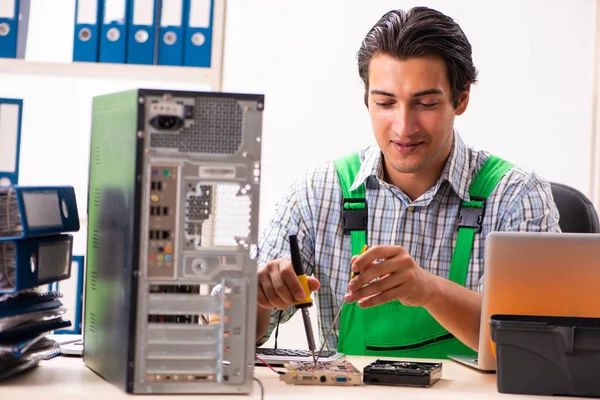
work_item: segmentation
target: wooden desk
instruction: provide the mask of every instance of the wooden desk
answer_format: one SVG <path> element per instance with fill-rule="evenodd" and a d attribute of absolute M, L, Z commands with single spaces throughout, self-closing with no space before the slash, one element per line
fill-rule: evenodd
<path fill-rule="evenodd" d="M 421 388 L 367 385 L 349 387 L 323 386 L 302 386 L 288 385 L 279 381 L 279 376 L 264 367 L 256 367 L 255 376 L 261 380 L 265 388 L 265 399 L 292 399 L 303 400 L 324 398 L 328 400 L 339 399 L 347 400 L 356 399 L 410 399 L 504 399 L 558 399 L 558 397 L 512 395 L 498 393 L 496 385 L 496 375 L 479 372 L 450 361 L 444 361 L 442 378 L 430 388 Z M 247 399 L 260 399 L 260 389 L 257 383 L 254 384 L 254 392 L 250 395 L 219 395 L 215 396 L 201 395 L 128 395 L 105 381 L 85 366 L 81 358 L 60 357 L 44 362 L 37 368 L 25 373 L 6 382 L 0 384 L 0 399 L 5 400 L 20 399 L 59 400 L 84 399 L 111 400 L 127 399 L 131 400 L 144 399 L 164 400 L 201 399 L 217 399 L 221 400 L 232 399 L 242 400 Z M 371 357 L 347 357 L 359 370 L 376 359 Z"/>

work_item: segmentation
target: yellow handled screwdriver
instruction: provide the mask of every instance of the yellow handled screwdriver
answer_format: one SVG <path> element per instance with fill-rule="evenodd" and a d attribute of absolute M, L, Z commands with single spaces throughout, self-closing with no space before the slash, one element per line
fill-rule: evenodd
<path fill-rule="evenodd" d="M 336 314 L 328 332 L 323 342 L 316 359 L 315 364 L 317 360 L 318 361 L 327 342 L 327 340 L 331 333 L 341 313 L 341 311 L 347 300 L 343 299 L 341 304 Z M 369 246 L 365 245 L 364 245 L 359 254 L 360 255 L 362 255 L 367 249 L 368 251 Z M 361 273 L 359 272 L 351 272 L 351 278 L 353 278 Z"/>
<path fill-rule="evenodd" d="M 289 238 L 292 264 L 295 272 L 303 288 L 306 295 L 304 299 L 293 303 L 297 308 L 301 310 L 309 348 L 312 354 L 314 364 L 316 365 L 316 361 L 315 352 L 316 348 L 315 343 L 312 326 L 309 313 L 308 308 L 312 306 L 313 304 L 307 280 L 302 263 L 302 260 L 296 235 L 290 235 Z"/>

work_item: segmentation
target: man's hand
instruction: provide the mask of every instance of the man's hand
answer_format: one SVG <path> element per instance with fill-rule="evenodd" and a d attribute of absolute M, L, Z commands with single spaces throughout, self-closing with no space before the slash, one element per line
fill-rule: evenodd
<path fill-rule="evenodd" d="M 257 302 L 259 306 L 265 309 L 270 309 L 275 308 L 284 310 L 289 308 L 293 302 L 305 299 L 306 295 L 294 271 L 290 258 L 273 260 L 269 262 L 258 271 L 258 293 Z M 319 281 L 313 277 L 307 276 L 308 285 L 311 292 L 316 291 L 320 286 Z"/>
<path fill-rule="evenodd" d="M 348 287 L 349 291 L 344 298 L 348 302 L 358 301 L 359 307 L 371 307 L 395 300 L 399 300 L 402 304 L 410 306 L 426 306 L 432 298 L 435 290 L 436 277 L 418 266 L 402 246 L 374 246 L 361 255 L 352 258 L 352 271 L 361 273 L 351 280 Z"/>

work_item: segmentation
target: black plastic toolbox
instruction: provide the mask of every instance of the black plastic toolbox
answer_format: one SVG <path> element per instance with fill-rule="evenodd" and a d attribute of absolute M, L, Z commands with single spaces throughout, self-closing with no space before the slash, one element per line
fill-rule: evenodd
<path fill-rule="evenodd" d="M 512 315 L 492 315 L 489 321 L 491 326 L 491 336 L 495 346 L 497 366 L 497 383 L 499 392 L 504 393 L 545 395 L 600 396 L 600 318 L 554 317 Z"/>

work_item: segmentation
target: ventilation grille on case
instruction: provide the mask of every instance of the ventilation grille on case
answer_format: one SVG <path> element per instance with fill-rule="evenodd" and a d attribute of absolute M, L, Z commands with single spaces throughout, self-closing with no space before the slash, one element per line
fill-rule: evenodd
<path fill-rule="evenodd" d="M 13 236 L 18 235 L 22 232 L 21 217 L 18 205 L 15 189 L 9 188 L 1 193 L 0 194 L 0 237 L 5 236 Z"/>
<path fill-rule="evenodd" d="M 189 192 L 186 197 L 186 210 L 185 225 L 187 240 L 187 246 L 208 247 L 247 245 L 246 240 L 250 232 L 251 204 L 251 198 L 247 194 L 247 189 L 242 188 L 237 184 L 219 184 L 211 186 L 198 185 Z"/>
<path fill-rule="evenodd" d="M 92 235 L 92 247 L 95 249 L 99 249 L 100 243 L 100 235 L 98 230 L 96 229 L 94 229 Z"/>
<path fill-rule="evenodd" d="M 94 150 L 94 154 L 93 157 L 95 165 L 100 165 L 101 163 L 100 157 L 101 153 L 101 148 L 100 146 L 96 146 Z"/>
<path fill-rule="evenodd" d="M 101 205 L 101 192 L 99 188 L 95 188 L 93 192 L 92 205 L 95 207 L 99 208 Z"/>
<path fill-rule="evenodd" d="M 201 237 L 202 231 L 202 223 L 209 218 L 212 208 L 212 186 L 206 185 L 200 185 L 198 189 L 192 188 L 192 192 L 188 193 L 186 200 L 186 233 L 189 235 Z"/>
<path fill-rule="evenodd" d="M 90 313 L 88 317 L 88 321 L 86 321 L 88 328 L 90 332 L 95 333 L 96 331 L 96 318 L 95 313 L 91 312 Z"/>
<path fill-rule="evenodd" d="M 98 274 L 96 271 L 92 271 L 90 275 L 90 289 L 91 287 L 92 291 L 96 291 L 97 290 L 98 278 Z"/>
<path fill-rule="evenodd" d="M 243 112 L 236 100 L 228 98 L 207 98 L 197 97 L 195 101 L 193 118 L 195 123 L 190 127 L 181 128 L 180 133 L 152 133 L 151 138 L 151 147 L 166 148 L 176 148 L 179 152 L 192 153 L 219 154 L 234 154 L 239 150 L 242 144 L 242 134 Z"/>

